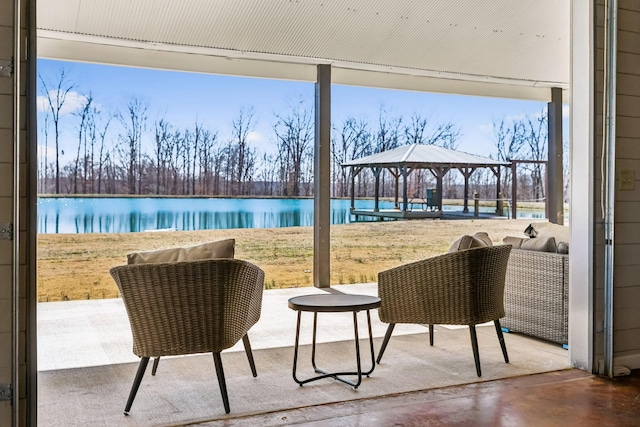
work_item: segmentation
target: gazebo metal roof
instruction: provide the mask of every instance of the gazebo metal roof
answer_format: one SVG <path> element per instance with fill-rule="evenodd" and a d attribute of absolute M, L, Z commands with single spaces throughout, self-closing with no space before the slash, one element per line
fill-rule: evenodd
<path fill-rule="evenodd" d="M 405 166 L 422 168 L 447 167 L 451 168 L 508 166 L 510 164 L 504 162 L 442 147 L 433 145 L 417 144 L 411 144 L 394 149 L 355 159 L 342 163 L 343 167 L 355 166 L 372 167 L 398 167 Z"/>

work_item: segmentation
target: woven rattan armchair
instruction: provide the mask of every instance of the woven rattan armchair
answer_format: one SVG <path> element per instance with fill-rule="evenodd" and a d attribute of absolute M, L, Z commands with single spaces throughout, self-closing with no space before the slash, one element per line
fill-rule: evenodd
<path fill-rule="evenodd" d="M 499 319 L 505 315 L 503 299 L 506 269 L 512 245 L 499 246 L 473 248 L 450 253 L 393 268 L 379 273 L 378 279 L 379 295 L 381 302 L 379 312 L 380 320 L 389 324 L 377 360 L 379 364 L 396 323 L 428 324 L 430 345 L 433 346 L 433 324 L 464 325 L 469 326 L 477 374 L 481 377 L 481 370 L 475 325 L 493 320 L 505 361 L 509 361 Z"/>
<path fill-rule="evenodd" d="M 146 369 L 150 357 L 158 358 L 162 356 L 181 355 L 212 352 L 226 414 L 230 410 L 220 352 L 231 347 L 242 338 L 253 376 L 257 375 L 247 332 L 260 318 L 264 278 L 264 272 L 258 267 L 248 262 L 235 259 L 213 259 L 208 260 L 169 263 L 125 265 L 112 268 L 110 272 L 120 290 L 128 315 L 133 337 L 133 353 L 142 358 L 124 411 L 128 414 Z M 157 358 L 154 362 L 154 373 L 157 366 Z"/>

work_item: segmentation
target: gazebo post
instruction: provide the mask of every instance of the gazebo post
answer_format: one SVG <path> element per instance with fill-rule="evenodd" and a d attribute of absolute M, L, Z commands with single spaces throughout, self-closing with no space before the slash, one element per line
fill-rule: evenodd
<path fill-rule="evenodd" d="M 468 213 L 468 204 L 469 184 L 469 180 L 470 176 L 475 170 L 475 168 L 463 167 L 459 168 L 459 169 L 463 175 L 464 179 L 464 202 L 463 213 Z"/>
<path fill-rule="evenodd" d="M 512 211 L 511 218 L 513 219 L 517 218 L 517 161 L 512 160 L 511 164 L 512 176 L 512 200 L 511 207 Z"/>
<path fill-rule="evenodd" d="M 396 167 L 396 172 L 397 173 L 393 174 L 395 179 L 395 208 L 398 209 L 399 209 L 399 175 L 398 170 Z"/>
<path fill-rule="evenodd" d="M 436 188 L 438 204 L 438 209 L 441 213 L 443 210 L 443 177 L 439 173 L 436 179 Z"/>
<path fill-rule="evenodd" d="M 379 190 L 380 176 L 381 168 L 372 168 L 375 179 L 374 196 L 374 211 L 377 212 L 379 211 Z"/>
<path fill-rule="evenodd" d="M 351 196 L 351 210 L 355 210 L 355 179 L 356 173 L 353 166 L 352 168 L 351 166 L 351 181 L 350 186 L 351 186 L 350 190 Z"/>
<path fill-rule="evenodd" d="M 406 165 L 401 168 L 403 179 L 403 212 L 407 211 L 408 198 L 407 189 L 407 181 L 408 175 Z"/>
<path fill-rule="evenodd" d="M 502 207 L 501 202 L 502 204 L 501 195 L 501 167 L 497 166 L 494 171 L 493 167 L 492 169 L 491 169 L 496 177 L 496 210 L 497 212 L 501 210 L 500 208 Z"/>

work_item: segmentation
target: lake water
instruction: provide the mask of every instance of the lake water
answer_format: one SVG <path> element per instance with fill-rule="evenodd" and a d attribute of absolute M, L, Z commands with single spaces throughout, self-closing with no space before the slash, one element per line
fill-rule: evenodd
<path fill-rule="evenodd" d="M 251 198 L 75 198 L 38 198 L 38 233 L 123 233 L 169 229 L 184 230 L 244 228 L 270 228 L 313 225 L 313 199 Z M 331 200 L 331 224 L 344 224 L 356 220 L 349 214 L 350 200 Z M 356 209 L 373 209 L 374 200 L 356 200 Z M 393 203 L 380 201 L 380 209 L 393 209 Z M 460 206 L 444 206 L 444 210 L 461 210 Z M 518 211 L 519 217 L 528 213 Z M 495 211 L 495 208 L 486 208 L 487 211 Z"/>

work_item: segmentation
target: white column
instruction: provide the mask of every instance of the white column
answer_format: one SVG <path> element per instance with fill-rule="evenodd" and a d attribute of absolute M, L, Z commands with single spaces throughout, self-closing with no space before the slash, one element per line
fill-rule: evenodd
<path fill-rule="evenodd" d="M 570 362 L 573 367 L 589 371 L 595 371 L 593 356 L 593 333 L 594 315 L 593 308 L 594 286 L 594 213 L 595 209 L 594 190 L 594 128 L 595 118 L 594 95 L 594 74 L 595 68 L 594 49 L 594 26 L 595 0 L 572 0 L 571 9 L 571 43 L 572 47 L 571 62 L 571 97 L 570 136 L 571 181 L 570 224 L 571 231 L 569 277 L 569 352 Z"/>

